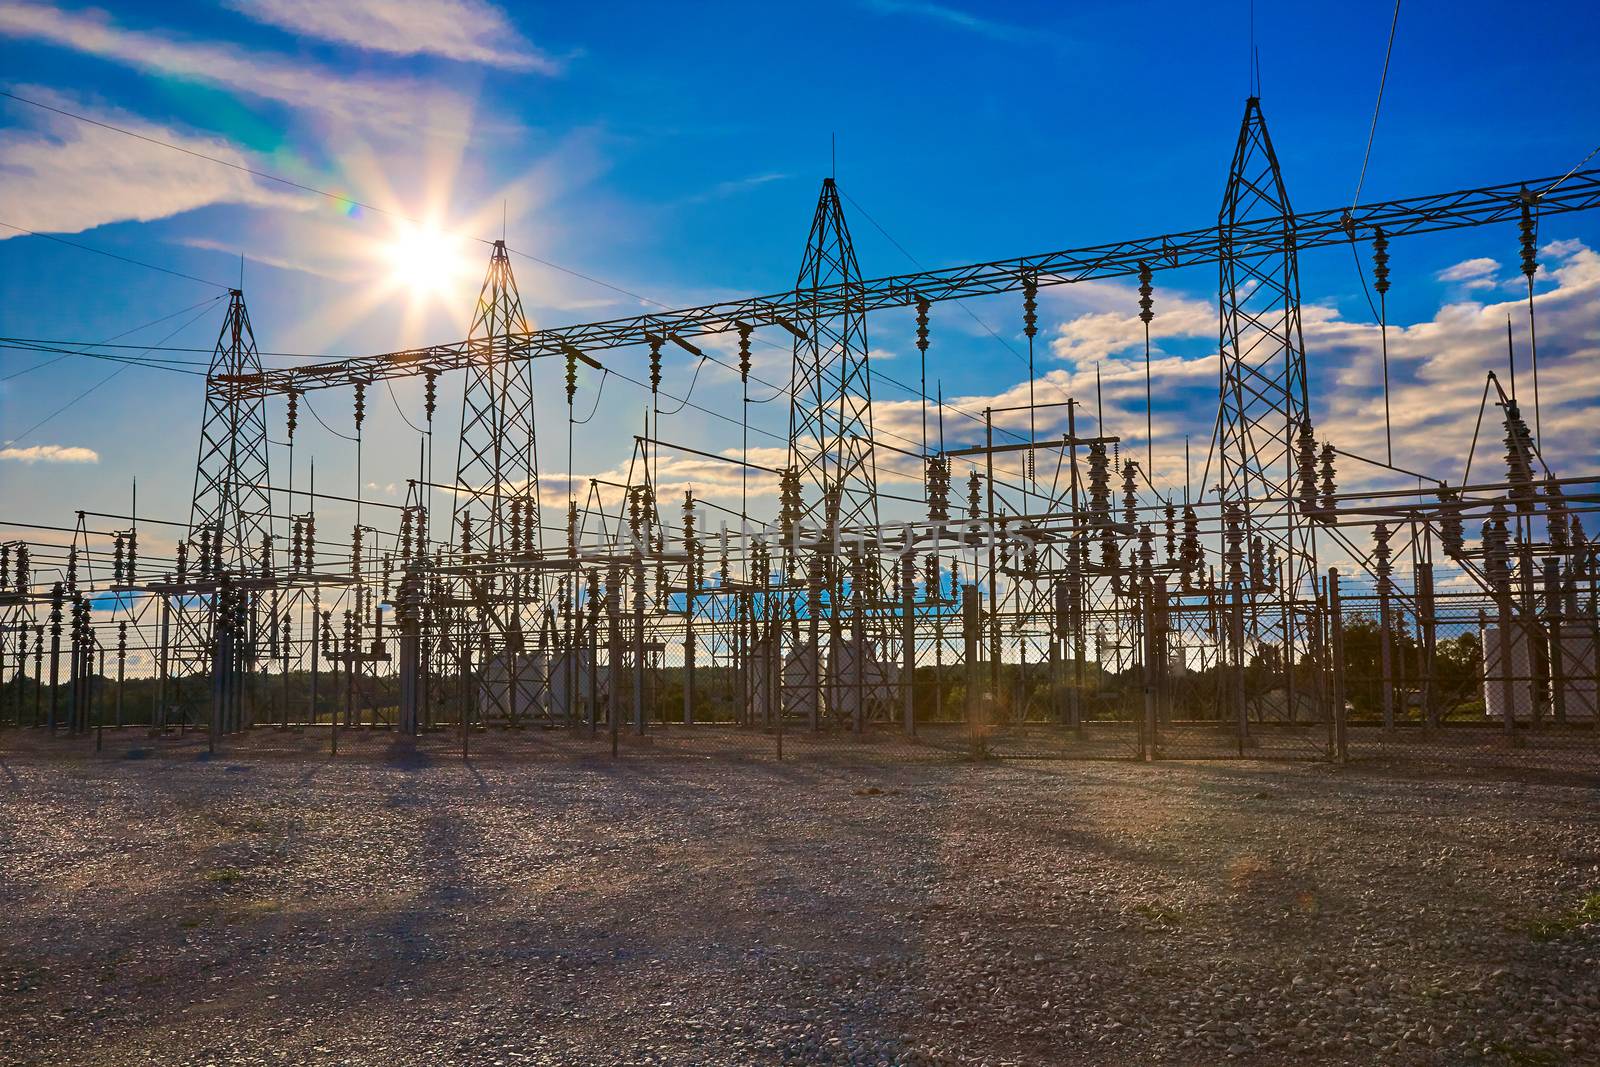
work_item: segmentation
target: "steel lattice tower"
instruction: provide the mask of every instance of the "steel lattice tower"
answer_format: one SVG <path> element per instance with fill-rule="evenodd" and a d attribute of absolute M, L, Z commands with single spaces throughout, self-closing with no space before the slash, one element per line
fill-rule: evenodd
<path fill-rule="evenodd" d="M 473 553 L 501 557 L 514 550 L 531 551 L 539 547 L 539 500 L 532 361 L 509 358 L 513 335 L 526 335 L 530 330 L 503 241 L 496 240 L 469 333 L 472 358 L 466 370 L 457 463 L 454 526 L 458 538 L 464 518 L 470 520 Z"/>
<path fill-rule="evenodd" d="M 788 460 L 806 490 L 799 519 L 808 526 L 836 530 L 877 526 L 878 516 L 865 307 L 861 276 L 833 178 L 824 179 L 796 286 L 798 293 L 830 298 L 837 303 L 824 312 L 815 298 L 799 325 L 803 335 L 794 347 Z"/>
<path fill-rule="evenodd" d="M 224 570 L 238 575 L 254 569 L 263 541 L 272 534 L 268 465 L 268 443 L 264 397 L 244 394 L 228 376 L 261 373 L 262 367 L 242 292 L 234 288 L 208 372 L 206 398 L 191 509 L 191 539 L 208 527 L 221 537 L 221 546 L 215 553 Z"/>
<path fill-rule="evenodd" d="M 1219 281 L 1221 385 L 1219 430 L 1220 498 L 1224 506 L 1236 506 L 1243 520 L 1245 545 L 1258 536 L 1286 561 L 1287 588 L 1280 591 L 1294 603 L 1314 602 L 1317 564 L 1312 525 L 1295 506 L 1296 434 L 1310 414 L 1301 318 L 1295 221 L 1258 98 L 1248 100 L 1218 221 L 1223 245 Z M 1292 616 L 1262 607 L 1259 599 L 1272 590 L 1251 588 L 1247 643 L 1278 645 L 1296 655 L 1306 636 Z M 1258 241 L 1238 252 L 1233 234 L 1247 230 L 1258 232 L 1265 226 L 1283 239 L 1264 246 Z"/>

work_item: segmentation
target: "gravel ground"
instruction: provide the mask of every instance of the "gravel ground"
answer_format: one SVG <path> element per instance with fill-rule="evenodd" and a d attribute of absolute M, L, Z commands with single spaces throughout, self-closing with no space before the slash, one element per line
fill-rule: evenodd
<path fill-rule="evenodd" d="M 0 760 L 0 1061 L 33 1064 L 825 1064 L 1600 1063 L 1600 895 L 1600 791 L 1585 785 L 1407 776 L 1318 765 L 1054 763 L 783 763 L 667 757 L 508 759 L 487 744 L 470 764 L 430 757 L 266 758 L 241 745 L 216 758 L 94 759 L 25 751 Z"/>

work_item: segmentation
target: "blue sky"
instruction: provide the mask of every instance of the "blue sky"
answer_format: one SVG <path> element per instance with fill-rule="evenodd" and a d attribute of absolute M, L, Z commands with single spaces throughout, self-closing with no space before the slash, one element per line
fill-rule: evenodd
<path fill-rule="evenodd" d="M 1248 84 L 1249 3 L 947 5 L 888 0 L 806 5 L 494 5 L 481 0 L 75 5 L 0 2 L 0 38 L 7 91 L 432 223 L 451 237 L 440 257 L 461 262 L 418 289 L 395 273 L 395 221 L 11 101 L 0 100 L 0 220 L 227 285 L 240 276 L 263 350 L 331 354 L 375 352 L 464 336 L 487 252 L 469 239 L 505 235 L 511 246 L 664 304 L 687 304 L 792 286 L 820 179 L 836 168 L 865 274 L 994 258 L 1199 226 L 1214 221 Z M 1403 7 L 1363 200 L 1565 173 L 1600 141 L 1593 5 L 1546 4 L 1536 26 L 1507 18 L 1504 5 L 1438 2 Z M 5 351 L 0 365 L 0 480 L 7 516 L 52 522 L 123 500 L 138 475 L 141 512 L 186 517 L 201 404 L 199 377 L 129 367 L 35 431 L 23 432 L 122 365 L 90 360 Z M 1455 476 L 1485 370 L 1503 361 L 1504 316 L 1518 299 L 1515 231 L 1496 227 L 1397 242 L 1390 302 L 1397 411 L 1412 462 Z M 1263 102 L 1296 208 L 1317 210 L 1350 201 L 1361 165 L 1393 5 L 1385 3 L 1261 5 L 1255 17 Z M 173 315 L 123 340 L 208 348 L 222 320 L 217 288 L 0 229 L 3 335 L 94 342 Z M 1593 464 L 1597 302 L 1600 217 L 1561 217 L 1542 229 L 1540 349 L 1555 462 Z M 1040 400 L 1085 393 L 1101 361 L 1111 431 L 1142 435 L 1142 365 L 1129 348 L 1135 296 L 1125 283 L 1093 283 L 1046 294 L 1037 357 Z M 1317 418 L 1351 448 L 1375 449 L 1374 327 L 1349 253 L 1330 250 L 1301 261 Z M 1205 439 L 1214 407 L 1215 272 L 1187 271 L 1157 277 L 1157 476 L 1179 483 L 1183 434 Z M 968 408 L 1027 389 L 1022 363 L 953 305 L 937 309 L 929 375 Z M 548 325 L 630 314 L 639 300 L 520 258 L 513 260 L 529 315 Z M 578 439 L 577 473 L 602 473 L 623 464 L 648 396 L 614 383 Z M 382 500 L 414 469 L 415 439 L 382 389 L 372 399 L 363 482 Z M 347 493 L 356 485 L 350 450 L 303 414 L 296 479 L 316 454 L 319 489 Z M 540 366 L 540 463 L 551 486 L 568 467 L 559 367 Z M 869 324 L 876 371 L 914 381 L 909 314 L 883 314 Z M 663 435 L 707 449 L 736 447 L 738 430 L 692 410 L 662 425 Z M 875 389 L 881 433 L 915 434 L 916 405 L 886 380 Z M 1020 346 L 1020 307 L 1011 298 L 971 302 L 975 317 Z M 737 417 L 738 387 L 713 367 L 696 387 L 696 402 Z M 677 473 L 705 494 L 731 493 L 725 472 L 684 463 Z M 349 394 L 322 393 L 311 401 L 333 429 L 349 432 Z M 784 352 L 762 347 L 760 374 L 786 380 Z M 459 382 L 442 388 L 441 427 L 458 418 Z M 420 385 L 400 383 L 395 403 L 417 421 Z M 782 403 L 757 411 L 754 424 L 782 437 Z M 686 385 L 693 367 L 669 359 L 665 385 Z M 447 479 L 454 449 L 440 448 L 435 472 Z M 637 373 L 642 352 L 606 357 Z"/>

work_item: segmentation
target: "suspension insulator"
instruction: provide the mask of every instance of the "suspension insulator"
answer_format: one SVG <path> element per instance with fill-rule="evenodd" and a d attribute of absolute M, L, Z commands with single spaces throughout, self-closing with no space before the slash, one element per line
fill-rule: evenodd
<path fill-rule="evenodd" d="M 366 383 L 357 381 L 354 385 L 354 425 L 359 435 L 364 423 L 365 411 L 365 395 Z"/>
<path fill-rule="evenodd" d="M 1521 191 L 1519 230 L 1521 262 L 1521 272 L 1531 281 L 1538 268 L 1537 260 L 1535 223 L 1531 205 L 1534 199 L 1525 187 Z"/>
<path fill-rule="evenodd" d="M 1250 538 L 1248 560 L 1251 586 L 1255 589 L 1263 589 L 1266 583 L 1265 562 L 1265 545 L 1260 535 Z"/>
<path fill-rule="evenodd" d="M 569 409 L 569 415 L 574 402 L 577 385 L 577 350 L 569 346 L 565 352 L 565 379 L 566 399 Z"/>
<path fill-rule="evenodd" d="M 75 593 L 77 588 L 78 566 L 78 550 L 75 544 L 69 549 L 69 553 L 66 571 L 66 587 L 69 593 Z"/>
<path fill-rule="evenodd" d="M 1570 546 L 1569 525 L 1570 512 L 1559 484 L 1552 475 L 1547 477 L 1545 484 L 1546 514 L 1549 544 L 1552 551 L 1559 554 L 1566 552 Z"/>
<path fill-rule="evenodd" d="M 1137 485 L 1138 465 L 1136 461 L 1130 460 L 1124 463 L 1122 471 L 1123 491 L 1123 516 L 1125 524 L 1133 524 L 1137 519 Z"/>
<path fill-rule="evenodd" d="M 124 539 L 122 533 L 116 533 L 114 541 L 114 556 L 113 563 L 114 583 L 118 585 L 123 584 L 124 560 Z M 0 555 L 0 575 L 8 568 L 8 562 L 9 546 L 4 551 L 5 555 Z M 3 584 L 3 578 L 0 578 L 0 584 Z"/>
<path fill-rule="evenodd" d="M 188 543 L 180 542 L 177 547 L 176 558 L 176 570 L 177 580 L 181 583 L 187 580 L 188 560 Z"/>
<path fill-rule="evenodd" d="M 649 340 L 650 356 L 650 386 L 653 397 L 658 394 L 662 376 L 661 371 L 662 362 L 661 355 L 663 343 L 661 338 L 652 336 Z"/>
<path fill-rule="evenodd" d="M 1037 335 L 1037 295 L 1038 289 L 1037 280 L 1034 276 L 1030 275 L 1024 279 L 1023 287 L 1024 301 L 1024 333 L 1030 340 Z"/>
<path fill-rule="evenodd" d="M 1336 461 L 1335 447 L 1330 443 L 1324 443 L 1321 450 L 1321 494 L 1322 518 L 1326 521 L 1331 521 L 1335 511 L 1337 502 Z"/>
<path fill-rule="evenodd" d="M 1152 274 L 1147 264 L 1141 263 L 1139 267 L 1139 318 L 1147 327 L 1153 319 L 1153 299 Z"/>
<path fill-rule="evenodd" d="M 770 547 L 764 539 L 758 539 L 753 543 L 750 580 L 763 587 L 767 587 L 771 574 L 771 566 Z"/>
<path fill-rule="evenodd" d="M 523 550 L 522 533 L 522 501 L 520 497 L 513 497 L 510 502 L 510 513 L 509 532 L 510 550 L 513 555 L 521 555 Z"/>
<path fill-rule="evenodd" d="M 27 594 L 30 583 L 30 554 L 27 544 L 19 544 L 17 548 L 15 571 L 15 589 L 20 594 Z"/>
<path fill-rule="evenodd" d="M 926 298 L 919 296 L 916 300 L 916 346 L 920 353 L 926 354 L 929 344 L 929 331 L 928 327 L 930 304 Z"/>
<path fill-rule="evenodd" d="M 739 337 L 738 364 L 741 383 L 747 386 L 752 365 L 751 346 L 751 337 L 753 329 L 749 324 L 739 323 L 737 329 Z"/>
<path fill-rule="evenodd" d="M 1439 486 L 1434 492 L 1438 499 L 1438 539 L 1449 558 L 1461 558 L 1462 540 L 1466 534 L 1462 531 L 1461 514 L 1461 493 L 1445 486 Z"/>
<path fill-rule="evenodd" d="M 1298 503 L 1303 514 L 1312 515 L 1317 511 L 1317 456 L 1314 436 L 1310 419 L 1305 417 L 1300 423 L 1297 442 L 1296 460 L 1298 480 Z"/>
<path fill-rule="evenodd" d="M 463 513 L 460 520 L 460 543 L 461 551 L 464 557 L 468 556 L 473 550 L 473 531 L 471 514 Z"/>
<path fill-rule="evenodd" d="M 629 490 L 628 497 L 628 520 L 630 532 L 633 540 L 636 545 L 642 542 L 644 518 L 644 509 L 641 487 L 634 487 Z"/>
<path fill-rule="evenodd" d="M 790 534 L 799 523 L 802 509 L 801 486 L 799 471 L 794 467 L 787 467 L 780 474 L 780 523 L 786 535 Z"/>
<path fill-rule="evenodd" d="M 401 517 L 400 540 L 401 559 L 404 565 L 409 565 L 412 555 L 413 509 L 408 507 L 403 509 Z"/>
<path fill-rule="evenodd" d="M 1482 528 L 1482 547 L 1486 570 L 1492 582 L 1501 583 L 1509 578 L 1509 539 L 1504 506 L 1497 500 L 1491 508 L 1490 516 Z"/>
<path fill-rule="evenodd" d="M 1164 507 L 1164 544 L 1165 556 L 1168 563 L 1174 562 L 1176 558 L 1177 539 L 1176 522 L 1176 506 L 1169 500 Z"/>
<path fill-rule="evenodd" d="M 925 489 L 927 497 L 928 517 L 930 522 L 943 522 L 949 519 L 949 482 L 950 464 L 947 458 L 940 456 L 929 456 L 925 462 Z"/>
<path fill-rule="evenodd" d="M 1184 511 L 1182 548 L 1180 557 L 1182 566 L 1186 574 L 1192 574 L 1200 569 L 1203 556 L 1199 540 L 1199 523 L 1197 514 L 1193 506 L 1186 506 Z"/>
<path fill-rule="evenodd" d="M 209 527 L 202 527 L 200 531 L 200 541 L 199 546 L 200 564 L 199 575 L 202 580 L 212 577 L 211 563 L 212 559 L 211 548 L 211 532 Z"/>
<path fill-rule="evenodd" d="M 431 369 L 425 372 L 425 387 L 424 391 L 425 407 L 425 419 L 431 424 L 436 410 L 437 394 L 437 384 L 438 372 Z"/>
<path fill-rule="evenodd" d="M 1238 506 L 1229 504 L 1224 508 L 1224 562 L 1226 569 L 1227 580 L 1236 587 L 1243 585 L 1244 543 L 1245 532 L 1243 525 L 1243 516 Z"/>
<path fill-rule="evenodd" d="M 1097 524 L 1109 521 L 1110 501 L 1108 460 L 1105 445 L 1097 442 L 1090 445 L 1088 457 L 1089 474 L 1090 520 Z"/>
<path fill-rule="evenodd" d="M 1386 236 L 1381 228 L 1376 228 L 1373 243 L 1374 271 L 1374 289 L 1381 295 L 1386 294 L 1390 287 L 1388 243 Z"/>
<path fill-rule="evenodd" d="M 1101 570 L 1110 575 L 1110 586 L 1118 593 L 1122 593 L 1122 550 L 1117 544 L 1117 538 L 1108 527 L 1101 531 Z"/>
<path fill-rule="evenodd" d="M 969 519 L 978 520 L 982 514 L 981 499 L 981 477 L 975 468 L 969 472 L 968 485 L 968 501 Z"/>
<path fill-rule="evenodd" d="M 262 537 L 260 553 L 260 573 L 261 577 L 270 579 L 273 574 L 273 566 L 272 537 L 268 533 Z"/>
<path fill-rule="evenodd" d="M 296 431 L 298 419 L 298 399 L 300 394 L 298 390 L 290 390 L 288 393 L 286 427 L 288 441 L 292 443 Z"/>
<path fill-rule="evenodd" d="M 351 569 L 352 575 L 359 578 L 362 552 L 363 529 L 357 524 L 352 531 L 352 546 Z"/>
<path fill-rule="evenodd" d="M 1511 487 L 1511 497 L 1520 513 L 1531 513 L 1535 507 L 1535 493 L 1532 464 L 1533 445 L 1530 432 L 1514 399 L 1506 403 L 1504 420 L 1507 470 L 1507 479 Z"/>

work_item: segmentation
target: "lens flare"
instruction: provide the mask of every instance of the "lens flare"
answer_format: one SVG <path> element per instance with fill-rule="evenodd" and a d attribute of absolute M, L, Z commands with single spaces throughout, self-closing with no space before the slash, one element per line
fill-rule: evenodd
<path fill-rule="evenodd" d="M 425 304 L 432 301 L 459 302 L 462 288 L 471 273 L 465 253 L 466 242 L 458 235 L 447 232 L 432 224 L 402 222 L 380 255 L 388 269 L 391 287 L 408 293 L 414 304 Z"/>

